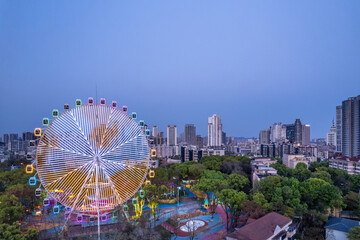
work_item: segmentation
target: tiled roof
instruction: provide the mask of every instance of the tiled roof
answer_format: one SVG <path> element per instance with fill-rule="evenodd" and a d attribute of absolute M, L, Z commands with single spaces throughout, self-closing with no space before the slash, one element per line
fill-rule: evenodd
<path fill-rule="evenodd" d="M 352 227 L 359 226 L 360 222 L 359 221 L 351 220 L 345 218 L 331 217 L 327 222 L 325 225 L 325 229 L 326 228 L 348 233 Z"/>
<path fill-rule="evenodd" d="M 355 157 L 351 157 L 341 156 L 342 157 L 337 157 L 336 160 L 345 160 L 356 161 L 356 162 L 360 160 L 360 156 Z"/>
<path fill-rule="evenodd" d="M 227 236 L 239 240 L 261 240 L 266 239 L 270 237 L 274 234 L 275 229 L 279 226 L 281 228 L 287 224 L 291 222 L 291 219 L 274 212 L 271 212 L 253 222 L 248 224 L 236 231 Z"/>

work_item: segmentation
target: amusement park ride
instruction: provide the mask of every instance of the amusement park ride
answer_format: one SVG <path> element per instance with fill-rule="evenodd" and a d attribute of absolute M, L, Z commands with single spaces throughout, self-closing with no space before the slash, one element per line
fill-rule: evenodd
<path fill-rule="evenodd" d="M 118 110 L 117 101 L 112 101 L 110 106 L 106 105 L 106 99 L 100 98 L 100 104 L 96 104 L 93 98 L 89 98 L 86 105 L 82 105 L 81 99 L 76 99 L 74 108 L 70 108 L 70 104 L 65 104 L 63 114 L 57 109 L 52 110 L 52 118 L 42 118 L 43 128 L 35 128 L 34 134 L 38 139 L 30 142 L 32 152 L 28 154 L 27 159 L 32 162 L 26 166 L 26 173 L 34 175 L 29 178 L 29 185 L 39 187 L 34 191 L 37 197 L 44 196 L 43 205 L 47 209 L 52 208 L 54 215 L 64 211 L 65 220 L 64 229 L 68 221 L 79 223 L 97 220 L 98 232 L 98 239 L 100 239 L 100 222 L 105 222 L 113 215 L 116 207 L 120 206 L 125 217 L 129 219 L 129 207 L 127 203 L 130 199 L 136 213 L 135 219 L 140 217 L 145 200 L 145 192 L 142 188 L 143 184 L 152 184 L 148 178 L 155 178 L 155 172 L 149 169 L 149 162 L 151 157 L 156 157 L 156 149 L 150 149 L 147 138 L 150 134 L 149 129 L 145 129 L 144 120 L 136 121 L 137 115 L 134 111 L 129 115 L 127 105 Z"/>

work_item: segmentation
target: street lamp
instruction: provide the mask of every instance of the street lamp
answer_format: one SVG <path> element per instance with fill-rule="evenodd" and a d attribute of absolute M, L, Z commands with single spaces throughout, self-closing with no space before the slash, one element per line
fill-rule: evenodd
<path fill-rule="evenodd" d="M 180 199 L 179 194 L 179 190 L 181 189 L 180 185 L 178 188 L 177 186 L 177 196 L 178 200 L 177 198 L 178 202 L 178 206 L 179 208 L 179 203 Z"/>

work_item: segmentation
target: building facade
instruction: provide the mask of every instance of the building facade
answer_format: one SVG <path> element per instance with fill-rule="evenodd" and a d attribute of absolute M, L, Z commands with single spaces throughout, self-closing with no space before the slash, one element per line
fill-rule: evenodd
<path fill-rule="evenodd" d="M 268 129 L 264 130 L 261 130 L 259 136 L 259 143 L 262 144 L 270 144 L 270 130 Z"/>
<path fill-rule="evenodd" d="M 359 96 L 350 98 L 342 102 L 342 111 L 341 115 L 342 119 L 341 124 L 341 131 L 342 135 L 341 142 L 342 146 L 341 148 L 343 156 L 352 157 L 360 156 L 360 94 Z"/>
<path fill-rule="evenodd" d="M 176 125 L 168 125 L 167 130 L 167 145 L 170 146 L 176 146 L 177 144 L 177 129 Z"/>
<path fill-rule="evenodd" d="M 187 144 L 191 145 L 195 145 L 196 127 L 193 125 L 195 124 L 186 124 L 184 128 L 184 139 Z"/>
<path fill-rule="evenodd" d="M 208 118 L 208 146 L 211 147 L 217 147 L 222 145 L 222 125 L 220 116 L 215 115 L 217 114 L 212 114 L 214 115 Z"/>
<path fill-rule="evenodd" d="M 309 125 L 305 124 L 307 125 L 302 125 L 302 139 L 301 144 L 304 145 L 308 145 L 306 146 L 310 145 L 310 125 Z"/>
<path fill-rule="evenodd" d="M 336 146 L 336 150 L 339 152 L 343 151 L 342 150 L 342 106 L 337 106 L 336 109 L 336 142 L 337 142 Z"/>
<path fill-rule="evenodd" d="M 326 144 L 330 146 L 335 146 L 336 148 L 337 143 L 336 132 L 337 134 L 337 129 L 334 124 L 334 120 L 333 123 L 333 124 L 331 128 L 330 127 L 330 131 L 331 132 L 327 133 L 326 140 Z"/>

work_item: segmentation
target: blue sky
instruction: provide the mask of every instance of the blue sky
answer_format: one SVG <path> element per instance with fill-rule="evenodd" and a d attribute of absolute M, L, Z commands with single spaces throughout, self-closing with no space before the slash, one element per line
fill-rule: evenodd
<path fill-rule="evenodd" d="M 136 111 L 141 119 L 150 125 L 158 125 L 161 131 L 165 131 L 168 124 L 176 124 L 181 133 L 185 123 L 195 123 L 198 134 L 207 135 L 207 117 L 215 113 L 222 117 L 223 127 L 228 136 L 258 136 L 259 130 L 267 128 L 274 122 L 290 123 L 299 117 L 303 123 L 311 124 L 311 137 L 325 137 L 335 115 L 335 107 L 348 97 L 360 95 L 360 1 L 237 1 L 214 1 L 208 0 L 188 1 L 19 1 L 5 0 L 0 2 L 0 133 L 28 131 L 40 125 L 42 117 L 50 116 L 52 108 L 61 108 L 65 102 L 73 106 L 76 98 L 86 99 L 95 95 L 97 85 L 98 96 L 127 105 L 130 111 Z"/>

